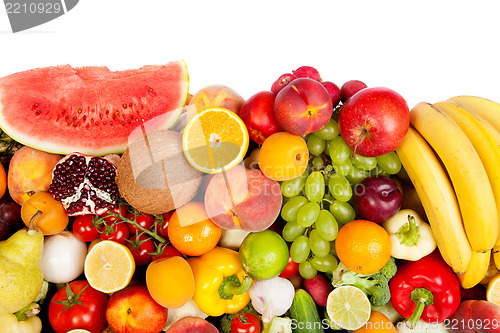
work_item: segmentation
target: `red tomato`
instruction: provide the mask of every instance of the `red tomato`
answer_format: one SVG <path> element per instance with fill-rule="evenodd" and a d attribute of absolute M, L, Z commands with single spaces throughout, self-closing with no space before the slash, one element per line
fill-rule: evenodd
<path fill-rule="evenodd" d="M 280 277 L 289 279 L 287 278 L 289 278 L 294 276 L 298 274 L 299 270 L 299 263 L 294 262 L 291 258 L 290 256 L 287 264 L 285 268 L 279 276 Z"/>
<path fill-rule="evenodd" d="M 121 223 L 116 223 L 111 226 L 109 226 L 105 223 L 100 231 L 100 240 L 111 240 L 117 242 L 121 244 L 125 244 L 129 236 L 129 232 L 128 228 L 124 222 L 119 222 Z"/>
<path fill-rule="evenodd" d="M 150 229 L 154 222 L 154 218 L 153 215 L 147 214 L 145 213 L 135 214 L 131 212 L 127 214 L 126 218 L 129 220 L 134 221 L 140 225 L 142 227 L 148 230 Z M 138 234 L 144 232 L 141 230 L 133 224 L 129 223 L 126 223 L 130 233 L 132 235 Z"/>
<path fill-rule="evenodd" d="M 181 252 L 178 251 L 175 247 L 170 244 L 167 244 L 163 249 L 163 253 L 162 253 L 154 258 L 153 257 L 153 261 L 156 260 L 163 258 L 167 258 L 171 257 L 176 256 L 182 257 L 183 256 Z"/>
<path fill-rule="evenodd" d="M 125 205 L 121 205 L 115 204 L 113 208 L 108 210 L 108 211 L 123 217 L 126 217 L 128 213 L 127 207 Z M 110 224 L 120 219 L 110 214 L 105 213 L 101 216 L 105 217 L 104 219 L 106 223 Z"/>
<path fill-rule="evenodd" d="M 106 294 L 92 288 L 86 280 L 78 280 L 70 283 L 56 292 L 49 303 L 48 315 L 51 326 L 56 333 L 64 333 L 73 329 L 85 329 L 93 333 L 99 333 L 106 325 L 105 311 L 108 298 Z"/>
<path fill-rule="evenodd" d="M 152 257 L 151 253 L 155 252 L 155 247 L 154 243 L 151 238 L 144 234 L 136 235 L 134 234 L 129 240 L 126 245 L 130 249 L 135 261 L 136 265 L 140 266 L 148 264 L 152 261 Z"/>
<path fill-rule="evenodd" d="M 159 234 L 164 237 L 168 237 L 168 224 L 172 215 L 174 211 L 169 211 L 169 212 L 162 214 L 163 218 L 163 221 L 161 225 L 158 229 L 158 234 Z"/>
<path fill-rule="evenodd" d="M 93 225 L 93 218 L 97 215 L 89 214 L 84 215 L 77 216 L 73 223 L 72 230 L 76 238 L 84 242 L 90 242 L 98 238 L 99 238 L 99 232 L 96 226 Z"/>
<path fill-rule="evenodd" d="M 259 319 L 255 316 L 251 314 L 247 313 L 241 313 L 234 317 L 231 323 L 231 333 L 261 333 L 261 325 Z"/>

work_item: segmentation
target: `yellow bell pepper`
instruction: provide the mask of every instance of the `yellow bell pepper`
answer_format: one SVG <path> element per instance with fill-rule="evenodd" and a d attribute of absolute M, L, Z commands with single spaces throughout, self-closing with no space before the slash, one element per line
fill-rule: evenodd
<path fill-rule="evenodd" d="M 42 329 L 42 323 L 39 317 L 35 315 L 29 316 L 25 313 L 29 311 L 36 315 L 40 310 L 38 304 L 31 304 L 24 309 L 14 314 L 8 313 L 4 313 L 0 314 L 0 332 L 5 333 L 40 333 Z"/>
<path fill-rule="evenodd" d="M 195 281 L 195 289 L 193 300 L 201 311 L 210 316 L 218 316 L 228 313 L 233 313 L 237 312 L 246 306 L 250 301 L 248 290 L 253 280 L 245 274 L 241 266 L 237 251 L 217 246 L 214 249 L 198 257 L 189 258 L 188 261 L 192 269 Z"/>

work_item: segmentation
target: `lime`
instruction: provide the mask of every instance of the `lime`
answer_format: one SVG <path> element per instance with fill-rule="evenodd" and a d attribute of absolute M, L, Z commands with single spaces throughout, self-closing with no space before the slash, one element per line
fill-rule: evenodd
<path fill-rule="evenodd" d="M 367 295 L 359 288 L 352 286 L 341 286 L 336 288 L 328 295 L 326 309 L 329 318 L 331 319 L 332 323 L 346 330 L 355 330 L 360 328 L 368 322 L 371 312 L 371 306 Z"/>
<path fill-rule="evenodd" d="M 239 251 L 239 258 L 244 271 L 251 277 L 258 279 L 269 279 L 278 276 L 285 268 L 288 262 L 289 256 L 288 246 L 281 236 L 277 233 L 271 230 L 250 233 L 246 236 L 241 245 Z"/>

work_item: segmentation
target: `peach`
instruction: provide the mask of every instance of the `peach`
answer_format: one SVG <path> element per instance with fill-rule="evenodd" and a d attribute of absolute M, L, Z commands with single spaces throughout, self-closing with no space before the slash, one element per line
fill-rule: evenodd
<path fill-rule="evenodd" d="M 48 190 L 52 179 L 52 170 L 57 163 L 63 156 L 38 150 L 27 146 L 22 146 L 13 156 L 10 162 L 8 172 L 8 181 L 7 181 L 9 193 L 13 200 L 21 206 L 34 193 Z"/>
<path fill-rule="evenodd" d="M 118 333 L 135 332 L 139 333 L 158 332 L 162 331 L 167 321 L 168 315 L 168 309 L 158 304 L 150 295 L 146 286 L 141 283 L 136 285 L 130 285 L 119 291 L 112 294 L 107 303 L 106 308 L 106 320 L 113 330 Z"/>
<path fill-rule="evenodd" d="M 215 175 L 208 185 L 205 195 L 205 208 L 212 221 L 223 229 L 240 229 L 252 232 L 256 232 L 264 230 L 274 223 L 280 212 L 282 201 L 282 197 L 279 183 L 267 177 L 259 169 L 246 169 L 243 165 L 238 165 L 228 171 Z"/>
<path fill-rule="evenodd" d="M 219 85 L 210 85 L 200 90 L 194 94 L 189 103 L 190 106 L 196 106 L 197 111 L 199 112 L 202 110 L 213 107 L 219 107 L 227 109 L 237 114 L 239 114 L 241 108 L 245 100 L 235 91 L 227 86 Z"/>
<path fill-rule="evenodd" d="M 446 324 L 450 330 L 465 333 L 484 333 L 482 332 L 496 333 L 500 332 L 500 306 L 496 304 L 482 300 L 469 300 L 462 302 L 456 312 L 447 320 Z"/>
<path fill-rule="evenodd" d="M 332 99 L 324 86 L 318 81 L 308 78 L 299 78 L 291 82 L 278 93 L 275 100 L 274 109 L 276 119 L 280 126 L 286 131 L 292 134 L 300 136 L 314 132 L 322 128 L 327 124 L 331 117 L 333 112 L 333 106 Z"/>
<path fill-rule="evenodd" d="M 175 323 L 168 329 L 167 329 L 166 333 L 219 333 L 219 330 L 211 323 L 204 319 L 197 317 L 188 316 L 183 318 L 179 320 Z"/>

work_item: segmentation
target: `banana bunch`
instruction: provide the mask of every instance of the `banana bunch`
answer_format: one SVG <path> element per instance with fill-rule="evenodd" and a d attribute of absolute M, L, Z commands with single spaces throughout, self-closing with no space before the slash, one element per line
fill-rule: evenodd
<path fill-rule="evenodd" d="M 411 109 L 410 116 L 411 127 L 397 153 L 421 200 L 443 258 L 457 274 L 463 287 L 470 288 L 479 283 L 485 275 L 492 256 L 498 270 L 500 267 L 500 104 L 474 96 L 458 96 L 445 101 L 433 104 L 421 102 Z"/>

